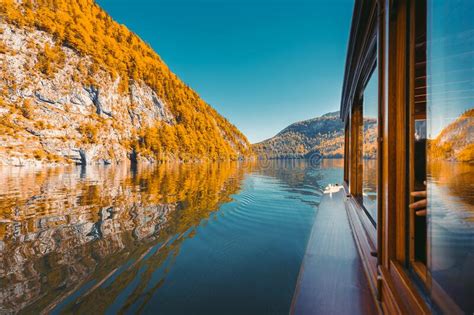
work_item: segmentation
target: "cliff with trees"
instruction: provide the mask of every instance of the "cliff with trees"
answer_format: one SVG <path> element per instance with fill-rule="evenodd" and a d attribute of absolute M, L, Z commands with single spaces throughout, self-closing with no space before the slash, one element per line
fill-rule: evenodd
<path fill-rule="evenodd" d="M 451 123 L 444 128 L 436 138 L 428 141 L 428 147 L 429 157 L 434 160 L 448 160 L 474 163 L 474 109 L 469 109 Z"/>
<path fill-rule="evenodd" d="M 63 0 L 1 0 L 0 17 L 0 164 L 15 165 L 46 163 L 113 163 L 123 161 L 156 161 L 235 160 L 250 154 L 251 148 L 245 136 L 234 126 L 204 101 L 172 72 L 150 46 L 123 25 L 118 24 L 92 0 L 67 1 Z"/>

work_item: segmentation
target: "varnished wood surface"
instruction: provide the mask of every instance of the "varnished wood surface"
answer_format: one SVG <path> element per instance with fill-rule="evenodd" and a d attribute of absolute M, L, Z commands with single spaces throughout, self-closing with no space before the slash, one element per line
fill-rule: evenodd
<path fill-rule="evenodd" d="M 290 314 L 377 314 L 377 309 L 369 288 L 368 284 L 349 224 L 344 204 L 345 193 L 341 190 L 331 195 L 325 194 L 318 209 L 303 263 L 300 272 Z"/>
<path fill-rule="evenodd" d="M 349 154 L 345 154 L 346 184 L 355 201 L 360 194 L 360 189 L 357 182 L 357 155 L 360 155 L 360 135 L 354 125 L 358 124 L 357 109 L 360 93 L 366 83 L 365 79 L 370 69 L 367 65 L 372 55 L 372 46 L 368 45 L 373 39 L 374 29 L 377 34 L 379 80 L 378 179 L 378 203 L 377 230 L 367 225 L 360 205 L 356 202 L 348 202 L 348 211 L 364 266 L 369 276 L 371 287 L 380 299 L 380 306 L 386 314 L 425 314 L 430 312 L 427 296 L 415 284 L 408 271 L 404 266 L 407 259 L 410 231 L 407 225 L 407 195 L 410 190 L 407 179 L 409 162 L 408 157 L 407 133 L 412 134 L 406 119 L 412 113 L 408 105 L 413 106 L 413 80 L 415 76 L 413 65 L 414 34 L 416 18 L 414 8 L 417 1 L 400 0 L 396 1 L 386 0 L 355 0 L 344 79 L 341 104 L 341 118 L 347 123 L 346 127 L 349 132 L 345 139 L 349 142 Z M 376 263 L 373 256 L 374 244 L 377 250 Z"/>

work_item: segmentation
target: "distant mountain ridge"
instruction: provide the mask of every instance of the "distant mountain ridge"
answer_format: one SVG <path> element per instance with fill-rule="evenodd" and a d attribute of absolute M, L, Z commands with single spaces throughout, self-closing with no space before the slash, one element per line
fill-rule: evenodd
<path fill-rule="evenodd" d="M 344 151 L 344 128 L 343 123 L 339 116 L 339 111 L 335 111 L 315 118 L 294 123 L 279 132 L 276 136 L 253 145 L 253 149 L 258 158 L 279 159 L 303 158 L 311 156 L 313 153 L 317 153 L 327 158 L 339 158 L 343 157 Z"/>
<path fill-rule="evenodd" d="M 254 152 L 260 159 L 289 159 L 310 158 L 314 153 L 326 158 L 341 158 L 344 154 L 344 132 L 343 123 L 339 116 L 339 112 L 331 112 L 315 118 L 294 123 L 285 128 L 273 137 L 253 145 Z M 465 112 L 450 124 L 445 127 L 435 139 L 428 140 L 429 158 L 474 163 L 474 108 Z M 376 157 L 376 120 L 372 118 L 364 118 L 364 159 L 371 159 Z"/>

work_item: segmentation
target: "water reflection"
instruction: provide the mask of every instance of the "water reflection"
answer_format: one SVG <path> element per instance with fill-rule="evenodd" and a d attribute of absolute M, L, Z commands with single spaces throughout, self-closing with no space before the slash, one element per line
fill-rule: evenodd
<path fill-rule="evenodd" d="M 322 190 L 314 189 L 316 187 L 323 188 L 330 184 L 342 182 L 339 177 L 344 165 L 343 159 L 323 159 L 319 161 L 306 160 L 302 159 L 290 159 L 286 160 L 269 160 L 256 165 L 254 171 L 267 176 L 277 178 L 283 182 L 285 191 L 296 193 L 292 196 L 311 205 L 319 205 L 319 200 L 322 194 Z M 305 196 L 311 197 L 318 196 L 317 201 L 312 198 L 305 198 Z"/>
<path fill-rule="evenodd" d="M 122 167 L 55 168 L 38 170 L 22 168 L 0 168 L 0 179 L 3 184 L 0 188 L 0 251 L 3 257 L 0 269 L 0 312 L 41 313 L 115 313 L 119 312 L 170 313 L 288 313 L 294 288 L 315 212 L 321 196 L 321 191 L 328 183 L 341 182 L 343 161 L 323 161 L 316 165 L 303 161 L 291 162 L 272 162 L 268 164 L 232 163 L 190 165 L 167 165 L 134 169 Z"/>
<path fill-rule="evenodd" d="M 362 182 L 362 192 L 363 202 L 364 208 L 368 211 L 375 224 L 377 217 L 377 159 L 362 159 L 362 167 L 363 171 Z"/>
<path fill-rule="evenodd" d="M 367 211 L 374 224 L 377 222 L 377 180 L 376 163 L 378 156 L 377 150 L 378 122 L 378 110 L 379 106 L 378 79 L 378 67 L 377 64 L 363 92 L 362 111 L 363 118 L 360 122 L 361 124 L 360 128 L 362 143 L 361 169 L 362 173 L 362 204 Z"/>
<path fill-rule="evenodd" d="M 61 310 L 69 301 L 77 299 L 73 307 L 75 311 L 95 310 L 101 313 L 142 271 L 151 276 L 168 256 L 176 255 L 182 240 L 192 235 L 192 228 L 211 215 L 222 203 L 231 200 L 230 196 L 238 191 L 244 169 L 234 164 L 186 166 L 161 166 L 157 168 L 144 168 L 132 173 L 127 167 L 101 168 L 87 168 L 87 172 L 74 168 L 37 171 L 20 168 L 8 168 L 0 170 L 2 181 L 0 204 L 2 220 L 0 224 L 0 248 L 3 255 L 3 263 L 0 271 L 1 281 L 0 295 L 3 309 L 9 311 L 37 312 L 41 310 Z M 146 283 L 138 284 L 129 299 L 141 294 Z M 154 268 L 144 268 L 146 264 Z M 140 279 L 148 279 L 143 274 Z"/>
<path fill-rule="evenodd" d="M 438 160 L 428 163 L 428 181 L 429 215 L 428 219 L 429 227 L 429 234 L 431 246 L 430 253 L 430 267 L 433 279 L 433 294 L 443 299 L 447 303 L 452 305 L 456 304 L 464 310 L 474 309 L 471 295 L 474 289 L 474 185 L 472 180 L 474 176 L 474 164 L 450 162 Z"/>

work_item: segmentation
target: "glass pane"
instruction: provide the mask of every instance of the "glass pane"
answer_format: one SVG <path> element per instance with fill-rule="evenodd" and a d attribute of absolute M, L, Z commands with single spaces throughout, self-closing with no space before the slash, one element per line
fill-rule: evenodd
<path fill-rule="evenodd" d="M 363 122 L 362 135 L 363 139 L 362 166 L 363 171 L 362 182 L 362 201 L 365 208 L 375 223 L 377 219 L 377 139 L 378 117 L 378 71 L 376 67 L 364 91 L 363 100 Z"/>
<path fill-rule="evenodd" d="M 410 175 L 411 203 L 420 205 L 414 209 L 410 209 L 409 213 L 410 249 L 410 261 L 412 269 L 426 282 L 427 275 L 426 271 L 427 253 L 427 231 L 426 208 L 425 204 L 426 200 L 426 163 L 427 159 L 426 152 L 427 137 L 426 126 L 426 97 L 427 93 L 426 58 L 426 0 L 419 0 L 415 2 L 416 16 L 415 36 L 416 40 L 414 59 L 414 72 L 415 76 L 414 85 L 414 98 L 413 107 L 411 113 L 411 130 L 412 132 L 410 142 L 410 163 L 409 167 Z"/>
<path fill-rule="evenodd" d="M 427 116 L 426 126 L 428 142 L 427 177 L 428 209 L 428 239 L 429 243 L 428 262 L 432 277 L 432 292 L 433 298 L 445 313 L 461 313 L 474 314 L 474 188 L 473 183 L 474 173 L 474 91 L 474 0 L 453 1 L 436 0 L 427 2 L 427 77 Z"/>

